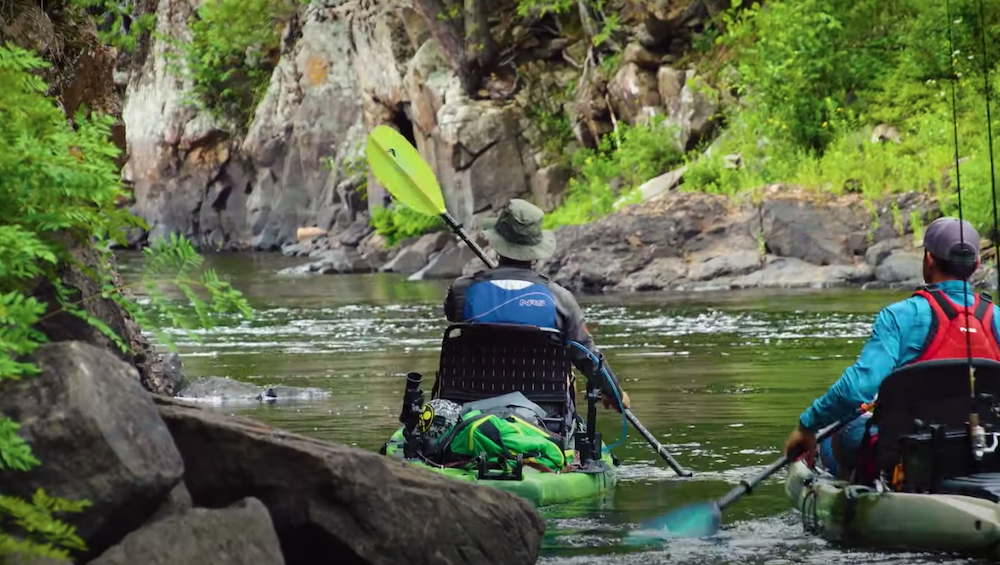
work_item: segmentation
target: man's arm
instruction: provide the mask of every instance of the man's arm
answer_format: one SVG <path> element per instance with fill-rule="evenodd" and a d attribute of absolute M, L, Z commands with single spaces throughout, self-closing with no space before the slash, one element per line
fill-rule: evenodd
<path fill-rule="evenodd" d="M 890 307 L 881 311 L 874 322 L 871 336 L 863 348 L 858 360 L 848 368 L 823 396 L 815 400 L 812 404 L 800 417 L 800 424 L 808 430 L 813 432 L 843 417 L 875 397 L 883 380 L 896 368 L 899 361 L 900 338 L 901 332 L 895 313 Z"/>
<path fill-rule="evenodd" d="M 443 309 L 447 320 L 453 323 L 457 323 L 462 321 L 462 311 L 464 307 L 464 302 L 465 292 L 471 283 L 471 277 L 463 276 L 455 280 L 449 287 L 443 303 Z"/>
<path fill-rule="evenodd" d="M 583 312 L 573 295 L 567 290 L 555 284 L 551 284 L 550 289 L 555 297 L 561 325 L 560 329 L 566 338 L 582 345 L 600 359 L 601 355 L 592 337 L 586 329 Z M 574 366 L 586 376 L 588 380 L 597 379 L 605 396 L 612 398 L 623 393 L 618 380 L 608 364 L 604 364 L 612 384 L 607 383 L 599 368 L 587 354 L 575 347 L 571 347 L 571 354 Z"/>

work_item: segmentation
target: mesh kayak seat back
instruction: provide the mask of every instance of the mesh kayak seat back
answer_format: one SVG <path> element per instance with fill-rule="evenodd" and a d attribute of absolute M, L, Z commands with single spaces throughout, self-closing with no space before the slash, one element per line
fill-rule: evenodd
<path fill-rule="evenodd" d="M 941 480 L 968 475 L 980 471 L 1000 471 L 995 457 L 988 457 L 978 464 L 974 464 L 967 424 L 974 405 L 970 392 L 969 363 L 968 359 L 943 359 L 917 363 L 899 368 L 884 380 L 880 388 L 875 411 L 867 426 L 878 426 L 874 452 L 875 468 L 891 477 L 897 463 L 920 451 L 933 452 L 935 483 L 939 485 Z M 975 371 L 976 410 L 987 433 L 1000 432 L 1000 419 L 994 409 L 1000 399 L 1000 362 L 976 358 L 971 361 Z M 938 442 L 932 442 L 932 426 L 940 426 Z M 988 435 L 987 445 L 993 441 Z M 983 465 L 996 468 L 987 470 Z"/>
<path fill-rule="evenodd" d="M 564 437 L 572 426 L 575 410 L 571 352 L 558 331 L 534 326 L 506 324 L 459 324 L 450 325 L 445 332 L 432 396 L 460 403 L 472 402 L 519 391 L 529 400 L 539 405 L 546 413 L 545 423 L 549 431 Z"/>

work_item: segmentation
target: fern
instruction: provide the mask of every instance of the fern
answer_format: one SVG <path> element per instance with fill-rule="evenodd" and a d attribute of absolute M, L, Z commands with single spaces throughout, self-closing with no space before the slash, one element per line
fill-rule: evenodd
<path fill-rule="evenodd" d="M 49 65 L 32 53 L 8 43 L 0 48 L 0 137 L 0 381 L 36 376 L 40 369 L 27 359 L 47 338 L 37 329 L 39 322 L 63 312 L 80 317 L 126 352 L 132 346 L 102 320 L 89 315 L 87 301 L 99 299 L 113 300 L 142 325 L 162 315 L 181 328 L 214 327 L 216 314 L 233 312 L 248 318 L 253 312 L 244 297 L 212 271 L 203 269 L 200 257 L 187 239 L 173 236 L 145 250 L 147 265 L 139 281 L 130 287 L 117 286 L 108 244 L 112 241 L 123 243 L 128 228 L 145 227 L 144 222 L 116 204 L 127 195 L 114 162 L 119 151 L 111 142 L 109 116 L 88 117 L 80 111 L 71 126 L 56 103 L 45 96 L 48 86 L 31 72 Z M 70 551 L 86 549 L 72 527 L 58 519 L 60 514 L 84 510 L 88 502 L 63 500 L 38 490 L 30 500 L 0 494 L 0 564 L 9 557 L 69 559 Z M 24 472 L 41 464 L 18 432 L 18 423 L 0 415 L 0 472 Z M 60 278 L 69 267 L 98 282 L 101 293 L 84 297 Z M 54 304 L 45 303 L 31 295 L 42 279 L 54 288 Z M 74 255 L 74 250 L 91 245 L 98 258 L 97 265 L 88 265 Z M 151 297 L 150 305 L 141 307 L 131 298 L 130 289 L 141 285 Z M 171 287 L 189 302 L 187 309 L 166 297 L 163 287 Z"/>

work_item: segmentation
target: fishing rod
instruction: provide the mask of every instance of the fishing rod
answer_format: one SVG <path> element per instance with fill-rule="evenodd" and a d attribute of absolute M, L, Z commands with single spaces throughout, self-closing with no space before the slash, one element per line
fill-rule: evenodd
<path fill-rule="evenodd" d="M 998 281 L 1000 281 L 1000 236 L 998 228 L 997 202 L 995 172 L 993 153 L 988 56 L 986 46 L 986 35 L 987 31 L 983 3 L 979 0 L 979 12 L 982 38 L 983 64 L 986 105 L 988 141 L 991 177 L 991 186 L 993 210 L 993 232 L 991 236 L 994 242 Z M 946 0 L 946 8 L 948 23 L 949 56 L 952 69 L 951 94 L 955 156 L 955 172 L 960 228 L 960 247 L 964 248 L 964 223 L 960 173 L 956 84 L 958 80 L 957 63 L 957 53 L 954 46 L 953 31 L 953 23 L 950 0 Z M 976 380 L 972 357 L 971 336 L 969 329 L 969 292 L 963 292 L 963 298 L 965 310 L 966 340 L 970 390 L 970 404 L 969 425 L 974 455 L 978 461 L 982 458 L 985 447 L 985 431 L 981 424 L 976 401 Z M 968 285 L 968 275 L 963 274 L 963 284 Z"/>
<path fill-rule="evenodd" d="M 997 296 L 1000 297 L 1000 226 L 1000 219 L 998 219 L 998 211 L 992 131 L 990 84 L 989 80 L 990 72 L 986 38 L 987 34 L 987 27 L 983 0 L 978 1 L 980 20 L 985 102 L 987 122 L 988 146 L 990 161 L 990 171 L 993 219 L 993 231 L 991 235 L 994 245 L 995 273 L 997 277 Z"/>

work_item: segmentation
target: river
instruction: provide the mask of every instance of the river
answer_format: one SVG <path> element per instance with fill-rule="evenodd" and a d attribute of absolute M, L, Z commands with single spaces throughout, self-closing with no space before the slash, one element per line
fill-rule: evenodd
<path fill-rule="evenodd" d="M 657 550 L 626 547 L 624 537 L 633 525 L 684 503 L 716 498 L 778 457 L 778 447 L 795 424 L 799 413 L 856 358 L 877 309 L 905 294 L 856 290 L 780 292 L 772 290 L 689 294 L 667 293 L 581 297 L 590 329 L 631 397 L 633 411 L 695 477 L 679 480 L 634 431 L 614 450 L 622 462 L 617 486 L 605 499 L 541 509 L 547 528 L 539 563 L 549 565 L 632 563 L 736 564 L 969 563 L 973 561 L 934 555 L 847 550 L 806 535 L 782 488 L 780 475 L 726 511 L 724 529 L 714 541 L 675 541 Z M 215 374 L 254 383 L 320 387 L 333 393 L 323 400 L 219 406 L 215 409 L 256 418 L 286 430 L 376 451 L 396 428 L 405 372 L 422 372 L 429 386 L 436 366 L 440 338 L 446 325 L 439 306 L 447 281 L 409 282 L 397 275 L 277 277 L 277 270 L 303 261 L 274 254 L 207 255 L 206 262 L 246 295 L 256 310 L 254 321 L 225 325 L 191 338 L 176 329 L 164 328 L 175 337 L 189 379 Z M 620 437 L 623 422 L 617 412 L 601 410 L 599 427 L 608 443 Z M 142 262 L 139 253 L 121 252 L 118 262 L 126 282 L 134 280 Z"/>

